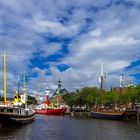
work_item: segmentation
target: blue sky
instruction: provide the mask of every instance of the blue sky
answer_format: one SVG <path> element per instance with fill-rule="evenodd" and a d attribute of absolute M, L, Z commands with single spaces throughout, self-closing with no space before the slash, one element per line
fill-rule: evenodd
<path fill-rule="evenodd" d="M 27 74 L 28 88 L 33 94 L 36 94 L 38 89 L 38 83 L 41 83 L 42 95 L 47 85 L 53 91 L 56 87 L 57 80 L 61 78 L 63 87 L 71 91 L 87 86 L 100 86 L 98 81 L 100 74 L 100 64 L 104 62 L 104 70 L 107 74 L 107 77 L 105 81 L 105 86 L 119 86 L 119 78 L 121 74 L 124 74 L 127 80 L 135 84 L 140 83 L 140 76 L 139 72 L 140 68 L 140 11 L 140 0 L 68 0 L 70 1 L 62 0 L 38 0 L 40 1 L 32 0 L 0 0 L 0 51 L 1 55 L 0 64 L 0 91 L 3 92 L 3 69 L 2 56 L 4 49 L 7 53 L 7 78 L 8 92 L 17 86 L 17 75 L 20 75 L 21 80 L 25 69 Z"/>

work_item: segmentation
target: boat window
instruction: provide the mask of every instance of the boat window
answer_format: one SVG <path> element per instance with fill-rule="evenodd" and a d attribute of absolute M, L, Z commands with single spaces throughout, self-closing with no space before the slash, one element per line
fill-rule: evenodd
<path fill-rule="evenodd" d="M 20 114 L 20 110 L 17 110 L 17 114 Z"/>
<path fill-rule="evenodd" d="M 15 108 L 14 113 L 19 114 L 19 112 L 17 108 L 16 110 Z"/>
<path fill-rule="evenodd" d="M 4 112 L 4 109 L 0 109 L 0 112 Z"/>
<path fill-rule="evenodd" d="M 27 110 L 26 113 L 27 116 L 29 114 Z"/>
<path fill-rule="evenodd" d="M 9 112 L 12 113 L 13 111 L 13 109 L 9 109 Z"/>
<path fill-rule="evenodd" d="M 7 109 L 5 107 L 4 112 L 7 112 Z"/>

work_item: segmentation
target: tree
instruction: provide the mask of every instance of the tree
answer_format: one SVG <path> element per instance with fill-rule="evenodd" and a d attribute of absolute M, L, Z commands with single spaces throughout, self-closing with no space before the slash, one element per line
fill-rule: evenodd
<path fill-rule="evenodd" d="M 84 88 L 80 89 L 82 90 L 75 90 L 77 91 L 63 96 L 64 101 L 65 99 L 66 104 L 70 105 L 81 106 L 86 105 L 90 107 L 95 104 L 95 103 L 99 96 L 99 89 L 95 87 L 94 88 L 90 87 L 86 87 Z"/>
<path fill-rule="evenodd" d="M 140 85 L 136 85 L 138 86 L 131 86 L 123 88 L 123 92 L 121 93 L 116 90 L 117 91 L 113 90 L 103 91 L 102 103 L 107 106 L 113 105 L 113 106 L 117 104 L 126 104 L 130 102 L 133 103 L 140 103 Z M 89 107 L 90 107 L 96 104 L 100 104 L 99 100 L 100 98 L 100 89 L 96 87 L 84 87 L 84 88 L 76 90 L 77 91 L 63 96 L 64 99 L 67 105 L 71 106 L 75 105 L 76 106 L 80 106 L 85 105 Z"/>
<path fill-rule="evenodd" d="M 4 98 L 0 96 L 0 101 L 4 101 Z"/>
<path fill-rule="evenodd" d="M 108 92 L 104 92 L 103 97 L 103 104 L 106 105 L 115 105 L 117 103 L 118 99 L 118 94 L 110 91 L 106 91 Z"/>
<path fill-rule="evenodd" d="M 28 105 L 33 104 L 37 104 L 37 99 L 36 101 L 35 97 L 28 95 L 27 102 L 27 104 L 30 104 Z"/>

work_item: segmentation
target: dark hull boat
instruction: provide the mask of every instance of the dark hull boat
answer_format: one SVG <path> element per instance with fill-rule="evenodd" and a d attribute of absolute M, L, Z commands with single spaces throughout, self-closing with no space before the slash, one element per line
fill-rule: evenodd
<path fill-rule="evenodd" d="M 104 119 L 115 120 L 119 120 L 126 119 L 126 116 L 124 115 L 124 111 L 113 111 L 115 112 L 111 111 L 113 112 L 101 111 L 91 111 L 91 117 L 95 118 L 96 119 Z"/>
<path fill-rule="evenodd" d="M 25 116 L 26 115 L 19 115 L 7 114 L 3 113 L 1 114 L 0 112 L 0 123 L 3 124 L 14 124 L 12 123 L 19 124 L 24 124 L 32 122 L 34 119 L 34 114 Z"/>
<path fill-rule="evenodd" d="M 4 125 L 15 124 L 24 124 L 29 123 L 33 121 L 35 117 L 35 112 L 32 110 L 24 108 L 19 107 L 15 107 L 11 106 L 13 107 L 9 106 L 11 107 L 4 106 L 0 106 L 0 124 Z"/>
<path fill-rule="evenodd" d="M 14 123 L 15 124 L 23 124 L 28 123 L 34 120 L 35 115 L 35 111 L 31 108 L 28 108 L 27 105 L 27 98 L 26 87 L 27 89 L 26 85 L 25 76 L 24 74 L 24 85 L 23 94 L 19 95 L 19 78 L 18 81 L 18 91 L 17 91 L 13 101 L 8 105 L 8 102 L 6 100 L 6 90 L 7 92 L 6 87 L 6 54 L 4 51 L 4 59 L 3 57 L 4 63 L 4 90 L 3 88 L 4 94 L 4 104 L 3 102 L 0 106 L 0 124 L 4 124 L 3 125 Z"/>
<path fill-rule="evenodd" d="M 40 109 L 42 110 L 38 109 L 35 109 L 35 113 L 37 114 L 50 115 L 56 115 L 63 116 L 66 111 L 66 109 L 64 108 L 55 108 L 57 109 L 53 108 L 55 109 Z"/>
<path fill-rule="evenodd" d="M 104 119 L 115 120 L 119 120 L 124 119 L 126 118 L 126 114 L 125 116 L 124 113 L 126 111 L 120 111 L 112 110 L 108 111 L 110 110 L 105 110 L 102 108 L 98 109 L 100 108 L 93 108 L 95 109 L 91 110 L 91 117 L 95 118 L 96 119 Z M 103 68 L 103 62 L 101 65 L 101 75 L 99 81 L 100 79 L 100 106 L 104 104 L 101 103 L 103 103 L 102 99 L 103 91 L 103 80 L 107 77 L 104 75 Z"/>

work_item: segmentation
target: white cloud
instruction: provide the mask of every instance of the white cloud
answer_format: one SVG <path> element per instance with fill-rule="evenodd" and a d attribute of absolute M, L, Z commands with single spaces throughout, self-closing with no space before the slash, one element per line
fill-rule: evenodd
<path fill-rule="evenodd" d="M 41 50 L 43 50 L 45 54 L 44 53 L 45 56 L 54 55 L 55 53 L 59 53 L 61 50 L 61 44 L 59 43 L 50 43 L 48 44 L 44 44 L 46 45 L 42 46 Z"/>
<path fill-rule="evenodd" d="M 100 29 L 97 29 L 92 31 L 88 34 L 91 36 L 96 37 L 101 36 L 102 33 Z"/>
<path fill-rule="evenodd" d="M 105 65 L 105 69 L 107 73 L 124 72 L 131 73 L 124 69 L 132 64 L 132 62 L 138 60 L 140 56 L 139 51 L 140 53 L 140 29 L 139 8 L 137 8 L 138 0 L 125 0 L 128 2 L 136 2 L 134 6 L 127 8 L 126 3 L 115 5 L 116 1 L 106 0 L 79 0 L 75 1 L 75 0 L 68 1 L 62 0 L 61 2 L 53 0 L 28 1 L 20 0 L 1 0 L 0 3 L 1 8 L 0 17 L 0 49 L 1 55 L 5 49 L 8 55 L 7 58 L 7 68 L 9 81 L 10 85 L 15 86 L 15 78 L 17 74 L 22 74 L 25 69 L 31 73 L 39 72 L 39 76 L 31 78 L 29 82 L 29 86 L 32 91 L 38 90 L 36 80 L 42 79 L 44 88 L 47 80 L 49 85 L 52 89 L 56 88 L 57 80 L 61 78 L 65 87 L 72 90 L 84 86 L 91 86 L 98 85 L 98 78 L 100 74 L 100 64 L 102 61 Z M 49 69 L 45 68 L 42 69 L 37 66 L 34 68 L 28 67 L 31 63 L 31 59 L 35 59 L 33 54 L 39 51 L 44 51 L 37 57 L 47 57 L 55 54 L 64 53 L 64 58 L 59 59 L 59 62 L 49 62 L 50 66 Z M 61 40 L 65 38 L 70 38 L 72 42 L 68 42 L 68 53 L 62 52 L 65 42 Z M 70 68 L 62 72 L 57 68 L 59 64 L 65 64 L 71 67 Z M 52 36 L 60 39 L 60 41 L 50 41 L 46 38 Z M 2 68 L 0 67 L 0 76 L 2 80 Z M 113 74 L 110 76 L 117 78 L 118 74 Z M 2 58 L 1 56 L 0 64 L 2 67 Z M 46 76 L 47 73 L 51 73 L 51 75 Z M 1 85 L 0 89 L 4 88 Z M 41 63 L 47 63 L 46 61 Z"/>
<path fill-rule="evenodd" d="M 79 30 L 79 28 L 78 24 L 67 25 L 63 25 L 63 24 L 57 21 L 51 21 L 46 19 L 42 19 L 37 17 L 36 16 L 34 20 L 33 18 L 33 26 L 31 26 L 32 29 L 39 33 L 50 33 L 54 35 L 64 35 L 65 33 L 65 36 L 69 36 L 77 34 Z"/>

